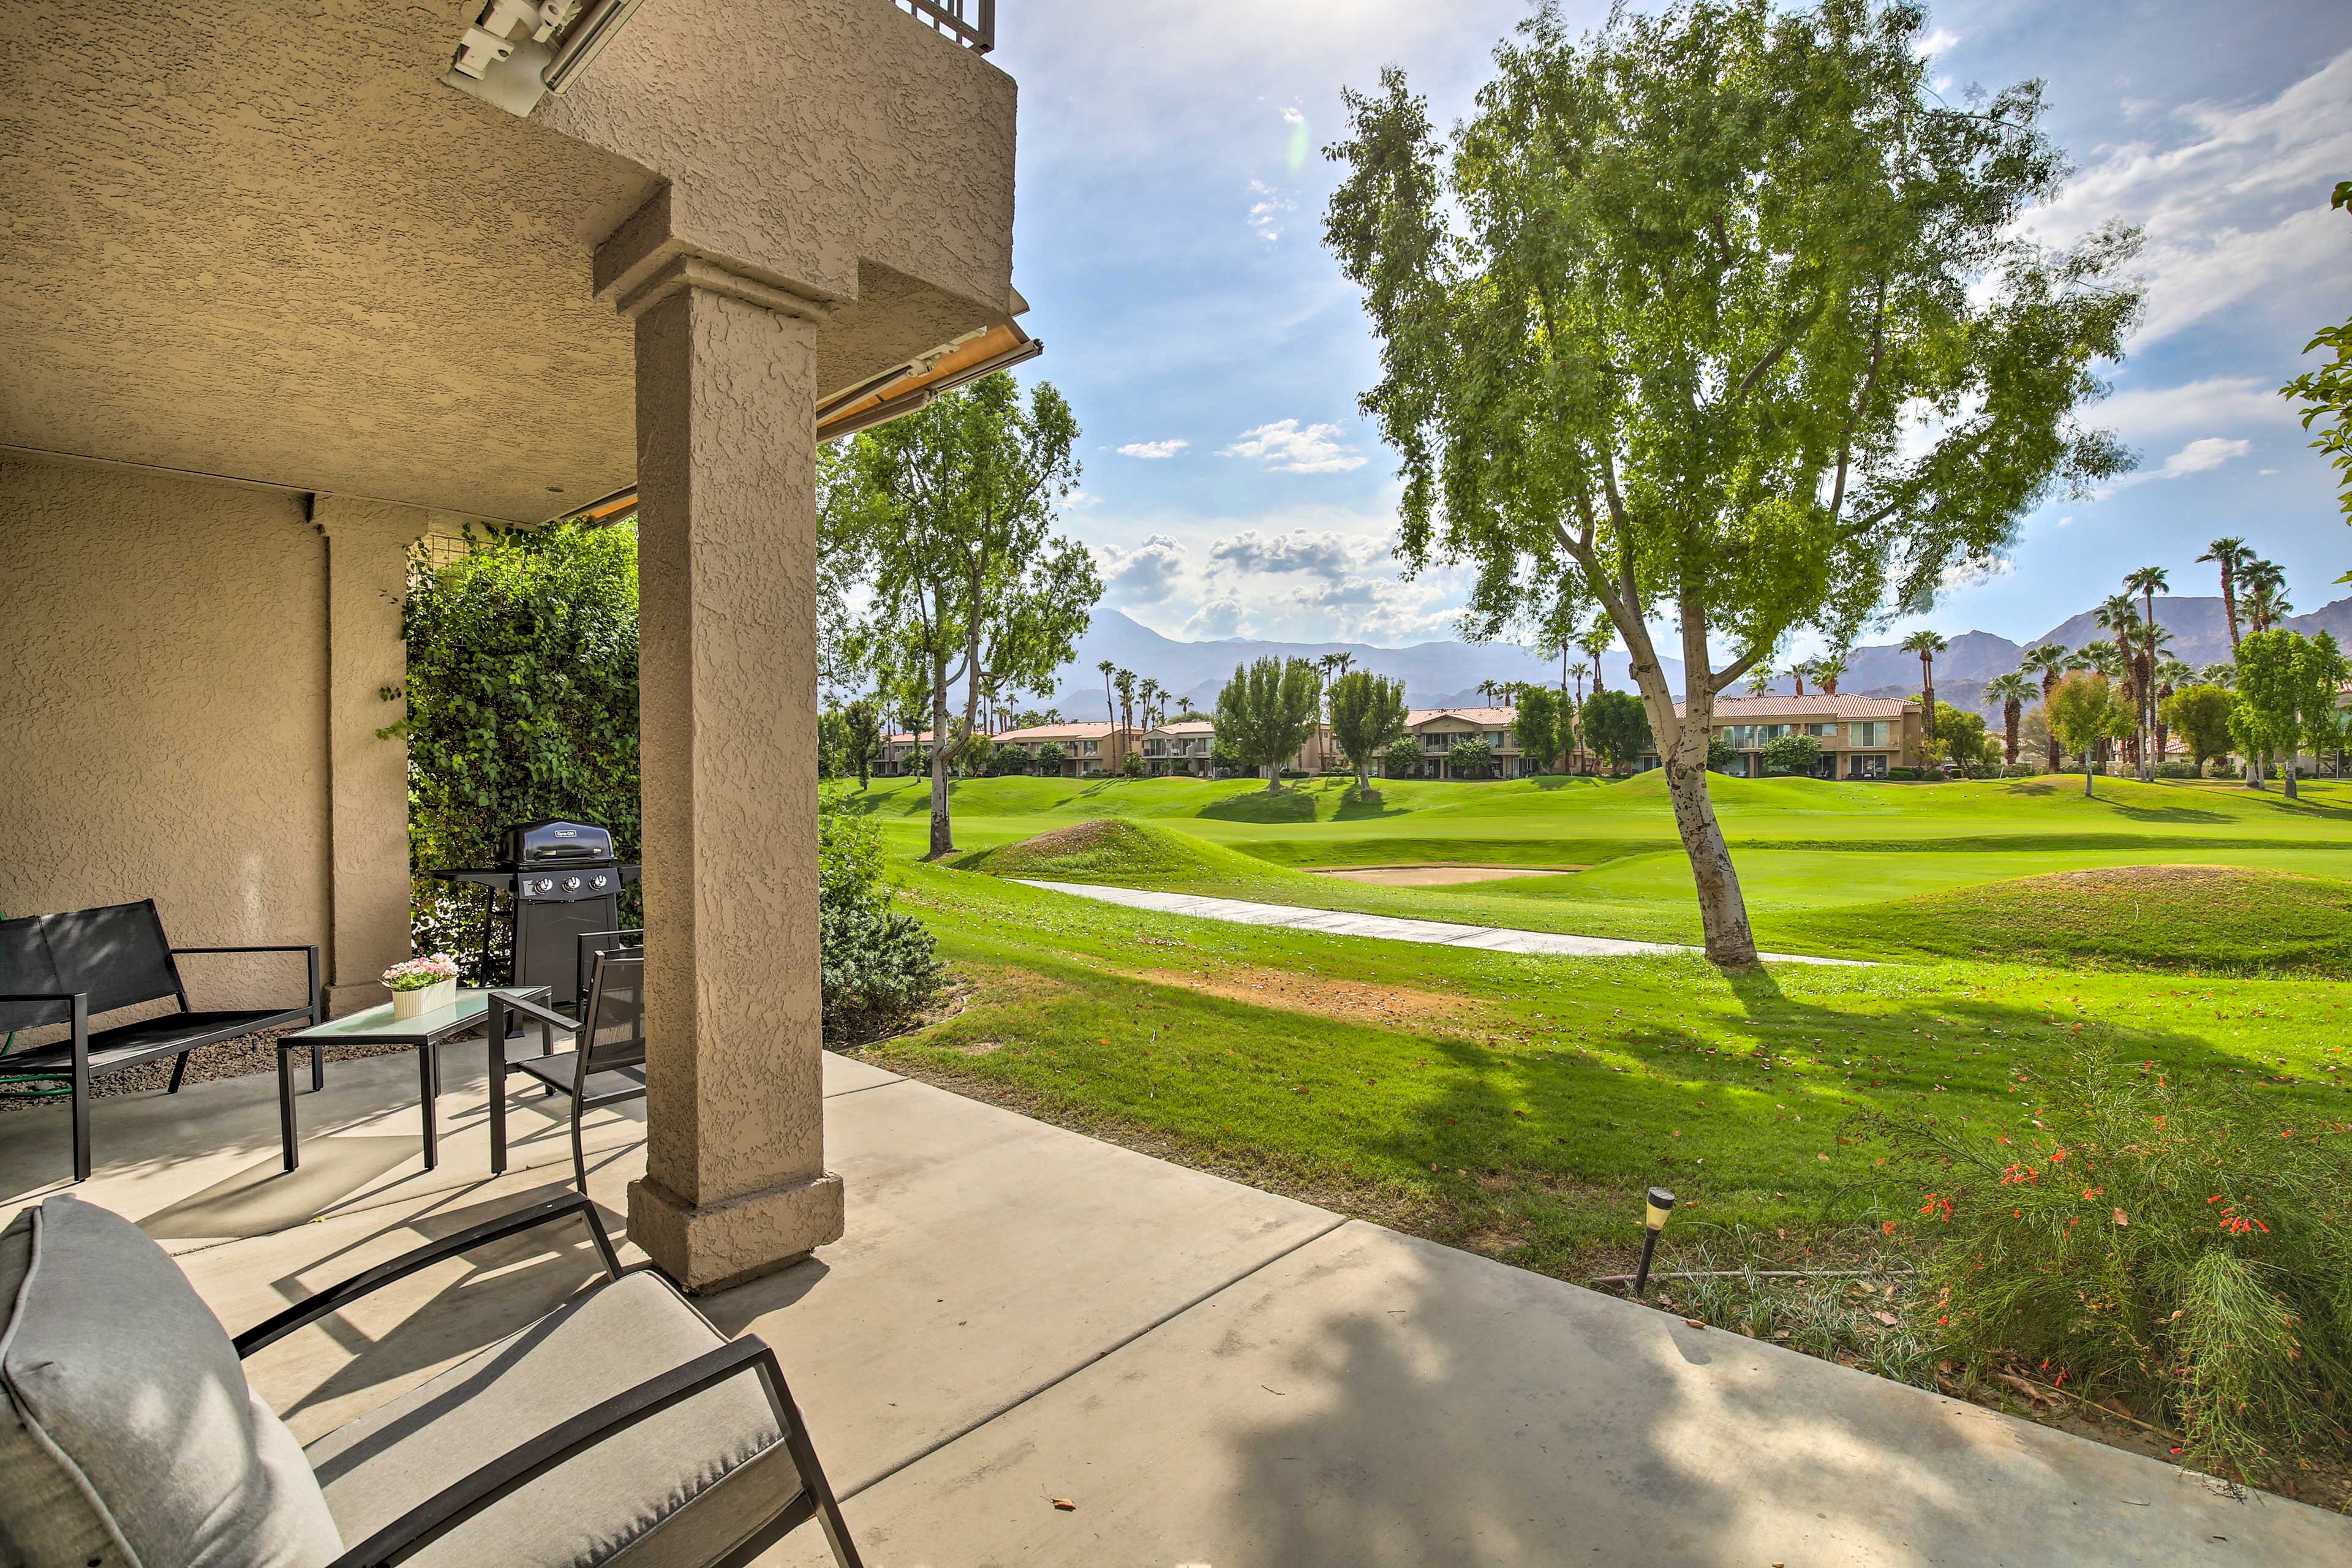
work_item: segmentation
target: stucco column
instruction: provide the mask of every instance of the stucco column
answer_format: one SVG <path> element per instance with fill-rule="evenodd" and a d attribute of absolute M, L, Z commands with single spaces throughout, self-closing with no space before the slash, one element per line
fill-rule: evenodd
<path fill-rule="evenodd" d="M 410 956 L 407 755 L 404 741 L 377 736 L 405 710 L 382 695 L 405 679 L 405 650 L 399 620 L 408 547 L 428 531 L 431 514 L 413 508 L 322 494 L 313 501 L 311 519 L 325 542 L 328 583 L 329 941 L 325 954 L 328 1010 L 338 1016 L 388 998 L 379 978 L 385 968 Z"/>
<path fill-rule="evenodd" d="M 647 964 L 648 1140 L 646 1175 L 629 1187 L 629 1237 L 688 1289 L 711 1289 L 777 1268 L 843 1234 L 843 1185 L 824 1165 L 817 902 L 815 429 L 817 320 L 824 309 L 693 257 L 672 260 L 619 300 L 635 322 L 641 603 L 641 752 Z"/>

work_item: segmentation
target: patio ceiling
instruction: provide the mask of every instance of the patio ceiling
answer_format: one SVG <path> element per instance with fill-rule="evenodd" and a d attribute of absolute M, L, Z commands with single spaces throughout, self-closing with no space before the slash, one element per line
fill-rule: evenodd
<path fill-rule="evenodd" d="M 635 477 L 631 325 L 593 294 L 593 248 L 663 183 L 639 164 L 439 85 L 467 0 L 334 5 L 299 18 L 273 0 L 96 8 L 40 0 L 0 10 L 0 448 L 106 460 L 532 522 L 625 488 Z M 839 392 L 1003 317 L 866 260 L 859 262 L 856 300 L 845 301 L 819 340 L 821 384 Z"/>

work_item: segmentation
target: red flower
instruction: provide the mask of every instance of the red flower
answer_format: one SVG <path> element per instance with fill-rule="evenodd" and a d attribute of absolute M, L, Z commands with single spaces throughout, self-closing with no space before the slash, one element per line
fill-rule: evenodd
<path fill-rule="evenodd" d="M 1883 1234 L 1889 1236 L 1895 1235 L 1896 1228 L 1896 1223 L 1890 1220 L 1884 1222 L 1882 1228 Z"/>

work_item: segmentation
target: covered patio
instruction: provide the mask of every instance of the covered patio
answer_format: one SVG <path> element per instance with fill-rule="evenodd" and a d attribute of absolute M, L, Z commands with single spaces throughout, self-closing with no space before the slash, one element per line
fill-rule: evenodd
<path fill-rule="evenodd" d="M 867 1562 L 899 1568 L 983 1564 L 1836 1563 L 2307 1564 L 2352 1552 L 2352 1522 L 2259 1493 L 2238 1501 L 2152 1460 L 1682 1320 L 1091 1140 L 830 1053 L 823 1060 L 827 1156 L 848 1194 L 845 1235 L 805 1261 L 698 1302 L 727 1333 L 756 1333 L 778 1349 Z M 394 1058 L 337 1062 L 305 1111 L 306 1163 L 282 1173 L 269 1079 L 233 1079 L 100 1101 L 101 1170 L 79 1193 L 134 1218 L 163 1243 L 232 1331 L 376 1262 L 568 1187 L 571 1152 L 563 1121 L 518 1095 L 514 1168 L 489 1179 L 480 1043 L 444 1047 L 444 1160 L 431 1173 L 417 1160 L 412 1074 Z M 305 1441 L 387 1401 L 576 1295 L 602 1275 L 588 1239 L 570 1231 L 502 1240 L 285 1340 L 247 1363 L 257 1390 Z M 20 1111 L 0 1131 L 0 1184 L 11 1209 L 54 1189 L 61 1117 Z M 636 1107 L 601 1115 L 591 1137 L 591 1190 L 614 1224 L 645 1157 Z M 825 1563 L 823 1540 L 803 1530 L 760 1561 Z"/>

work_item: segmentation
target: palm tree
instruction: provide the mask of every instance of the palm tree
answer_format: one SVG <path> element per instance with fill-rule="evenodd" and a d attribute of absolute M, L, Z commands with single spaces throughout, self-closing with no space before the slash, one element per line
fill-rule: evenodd
<path fill-rule="evenodd" d="M 1153 711 L 1156 700 L 1161 695 L 1161 689 L 1155 679 L 1145 678 L 1140 683 L 1139 689 L 1143 709 L 1143 728 L 1148 731 L 1158 726 Z"/>
<path fill-rule="evenodd" d="M 1848 668 L 1848 650 L 1842 647 L 1818 657 L 1813 662 L 1812 670 L 1821 694 L 1832 697 L 1836 695 L 1839 682 Z"/>
<path fill-rule="evenodd" d="M 1920 659 L 1923 674 L 1923 729 L 1927 750 L 1932 754 L 1935 747 L 1936 701 L 1933 679 L 1933 659 L 1935 655 L 1948 650 L 1948 643 L 1943 637 L 1930 629 L 1921 628 L 1906 637 L 1901 645 L 1904 650 L 1916 654 Z"/>
<path fill-rule="evenodd" d="M 2006 763 L 2014 765 L 2019 760 L 2021 721 L 2023 705 L 2040 696 L 2039 689 L 2027 673 L 2021 669 L 1999 676 L 1989 681 L 1984 689 L 1985 699 L 2000 702 L 2003 713 Z"/>
<path fill-rule="evenodd" d="M 2042 699 L 2046 706 L 2048 698 L 2059 680 L 2070 670 L 2072 655 L 2062 644 L 2049 643 L 2028 648 L 2021 658 L 2021 671 L 2028 676 L 2039 678 Z M 2050 765 L 2054 773 L 2062 762 L 2058 742 L 2053 734 L 2050 742 Z"/>
<path fill-rule="evenodd" d="M 2141 594 L 2143 630 L 2142 656 L 2146 668 L 2140 672 L 2138 700 L 2134 715 L 2143 741 L 2141 769 L 2143 781 L 2153 780 L 2153 763 L 2144 741 L 2157 730 L 2154 668 L 2158 654 L 2157 639 L 2160 629 L 2154 615 L 2153 599 L 2157 591 L 2168 591 L 2168 579 L 2164 568 L 2149 565 L 2126 574 L 2122 582 L 2126 591 Z"/>
<path fill-rule="evenodd" d="M 1794 683 L 1794 695 L 1800 699 L 1805 696 L 1805 680 L 1814 674 L 1815 666 L 1812 660 L 1801 660 L 1790 663 L 1789 672 Z"/>
<path fill-rule="evenodd" d="M 2236 668 L 2233 661 L 2222 661 L 2207 664 L 2197 675 L 2201 682 L 2218 687 L 2226 690 L 2233 687 L 2236 677 Z"/>
<path fill-rule="evenodd" d="M 2240 640 L 2239 607 L 2236 591 L 2238 573 L 2252 560 L 2252 553 L 2243 539 L 2233 537 L 2225 537 L 2212 542 L 2205 553 L 2197 558 L 2199 563 L 2217 563 L 2233 658 Z"/>
<path fill-rule="evenodd" d="M 1120 668 L 1116 670 L 1113 678 L 1118 694 L 1119 709 L 1118 726 L 1123 731 L 1132 728 L 1132 707 L 1136 688 L 1136 678 L 1131 670 Z"/>
<path fill-rule="evenodd" d="M 2138 662 L 2136 647 L 2145 625 L 2128 592 L 2107 596 L 2093 611 L 2094 621 L 2112 633 L 2120 658 L 2116 669 L 2110 673 L 2119 679 L 2124 689 L 2122 695 L 2137 714 L 2143 710 L 2138 699 Z M 2132 751 L 2137 752 L 2140 749 L 2137 732 L 2132 738 Z"/>
<path fill-rule="evenodd" d="M 1118 715 L 1112 694 L 1112 677 L 1116 667 L 1113 661 L 1107 658 L 1099 662 L 1098 668 L 1106 680 L 1106 696 L 1108 715 L 1110 722 L 1116 726 Z"/>
<path fill-rule="evenodd" d="M 2275 623 L 2292 613 L 2293 606 L 2284 595 L 2284 570 L 2275 563 L 2265 560 L 2256 560 L 2242 567 L 2241 579 L 2247 590 L 2247 605 L 2253 630 L 2259 634 L 2272 629 Z"/>
<path fill-rule="evenodd" d="M 1768 693 L 1776 676 L 1769 667 L 1759 662 L 1752 670 L 1748 678 L 1748 689 L 1751 696 L 1762 696 Z"/>
<path fill-rule="evenodd" d="M 1589 656 L 1592 668 L 1593 691 L 1597 694 L 1604 689 L 1604 673 L 1601 657 L 1612 647 L 1616 639 L 1615 628 L 1604 616 L 1597 616 L 1593 623 L 1578 640 L 1578 646 Z"/>
<path fill-rule="evenodd" d="M 2154 732 L 2156 755 L 2159 763 L 2165 759 L 2168 745 L 2168 727 L 2162 719 L 2161 701 L 2172 696 L 2179 688 L 2196 679 L 2196 670 L 2180 659 L 2166 654 L 2158 659 L 2155 672 L 2157 686 L 2157 720 Z"/>

